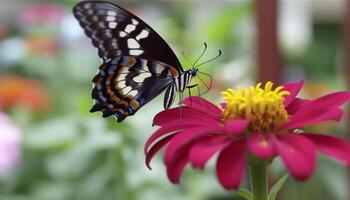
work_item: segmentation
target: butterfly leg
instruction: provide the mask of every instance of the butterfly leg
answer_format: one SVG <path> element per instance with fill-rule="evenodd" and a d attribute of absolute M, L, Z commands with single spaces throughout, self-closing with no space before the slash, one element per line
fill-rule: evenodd
<path fill-rule="evenodd" d="M 183 104 L 182 106 L 183 98 L 183 92 L 179 92 L 179 99 L 180 103 L 179 101 L 180 109 L 180 119 L 182 119 L 182 114 Z"/>
<path fill-rule="evenodd" d="M 190 108 L 192 104 L 191 92 L 191 88 L 192 88 L 196 87 L 197 89 L 198 97 L 200 97 L 200 101 L 203 107 L 203 108 L 207 109 L 207 108 L 203 102 L 201 98 L 201 94 L 200 89 L 198 84 L 193 84 L 195 85 L 191 85 L 186 87 L 189 91 L 190 103 Z"/>
<path fill-rule="evenodd" d="M 195 85 L 197 89 L 198 95 L 200 97 L 200 101 L 204 109 L 208 110 L 208 109 L 205 104 L 204 104 L 202 100 L 201 95 L 200 89 L 198 84 Z"/>
<path fill-rule="evenodd" d="M 189 92 L 190 104 L 190 109 L 192 106 L 192 99 L 191 88 L 195 87 L 197 84 L 189 86 L 185 87 L 187 88 Z"/>

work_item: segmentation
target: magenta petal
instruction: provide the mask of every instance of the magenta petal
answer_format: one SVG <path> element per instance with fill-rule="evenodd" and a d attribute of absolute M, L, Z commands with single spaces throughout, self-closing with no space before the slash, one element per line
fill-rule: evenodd
<path fill-rule="evenodd" d="M 230 140 L 228 140 L 228 138 L 224 136 L 209 136 L 211 137 L 206 137 L 195 142 L 192 146 L 189 155 L 189 159 L 194 168 L 196 168 L 203 169 L 208 160 L 217 152 L 219 151 L 228 144 Z"/>
<path fill-rule="evenodd" d="M 295 179 L 300 180 L 305 180 L 310 177 L 315 167 L 316 161 L 316 152 L 313 143 L 301 135 L 293 134 L 281 134 L 274 137 L 270 137 L 274 140 L 276 149 L 281 157 L 284 163 Z"/>
<path fill-rule="evenodd" d="M 350 144 L 344 140 L 341 139 L 333 136 L 316 134 L 310 133 L 303 133 L 300 135 L 302 135 L 312 141 L 317 149 L 323 153 L 329 156 L 344 162 L 347 164 L 350 164 Z"/>
<path fill-rule="evenodd" d="M 212 128 L 204 127 L 197 127 L 193 128 L 187 129 L 176 135 L 171 141 L 167 147 L 165 151 L 164 158 L 165 163 L 169 163 L 180 148 L 186 144 L 190 143 L 192 140 L 204 135 L 205 135 L 218 132 L 221 129 L 218 127 L 210 127 Z"/>
<path fill-rule="evenodd" d="M 168 143 L 168 142 L 176 133 L 173 134 L 168 136 L 164 138 L 163 138 L 153 145 L 146 154 L 146 157 L 145 162 L 147 167 L 151 170 L 150 163 L 150 162 L 154 156 L 162 147 Z"/>
<path fill-rule="evenodd" d="M 286 109 L 288 113 L 288 114 L 293 115 L 307 103 L 311 101 L 309 100 L 299 98 L 295 98 L 294 101 L 291 102 Z"/>
<path fill-rule="evenodd" d="M 342 115 L 342 111 L 338 107 L 343 104 L 347 102 L 350 98 L 350 92 L 336 92 L 321 97 L 304 104 L 297 112 L 295 112 L 292 118 L 289 122 L 282 126 L 282 128 L 287 129 L 297 128 L 314 123 L 329 120 L 339 120 Z"/>
<path fill-rule="evenodd" d="M 311 101 L 307 105 L 307 106 L 324 107 L 337 107 L 344 104 L 345 103 L 350 100 L 350 93 L 348 92 L 344 92 L 335 92 L 321 97 Z"/>
<path fill-rule="evenodd" d="M 179 150 L 172 158 L 171 162 L 167 163 L 166 164 L 167 175 L 170 181 L 175 184 L 179 183 L 180 178 L 184 169 L 188 163 L 188 155 L 190 147 L 190 144 L 188 144 L 179 149 Z"/>
<path fill-rule="evenodd" d="M 207 113 L 186 107 L 179 107 L 175 108 L 167 109 L 159 113 L 154 117 L 153 121 L 153 125 L 157 125 L 162 126 L 170 121 L 177 120 L 182 120 L 186 121 L 196 119 L 203 121 L 203 123 L 212 123 L 210 124 L 216 123 L 220 121 L 219 117 L 216 118 L 210 117 Z"/>
<path fill-rule="evenodd" d="M 289 91 L 291 95 L 285 96 L 285 100 L 284 103 L 285 107 L 289 107 L 288 106 L 295 98 L 302 88 L 304 83 L 304 80 L 302 80 L 298 82 L 293 82 L 287 83 L 283 85 L 285 90 Z"/>
<path fill-rule="evenodd" d="M 263 133 L 254 133 L 250 135 L 247 142 L 247 145 L 250 151 L 255 155 L 264 159 L 269 159 L 277 155 L 275 148 L 274 143 L 275 142 L 271 141 L 270 136 L 262 134 Z"/>
<path fill-rule="evenodd" d="M 244 171 L 246 164 L 245 145 L 246 145 L 244 140 L 238 140 L 240 141 L 235 141 L 231 143 L 231 144 L 221 151 L 218 158 L 216 167 L 217 175 L 219 181 L 222 186 L 227 189 L 237 189 L 240 185 L 241 181 L 243 177 Z"/>
<path fill-rule="evenodd" d="M 250 121 L 248 120 L 230 120 L 225 122 L 225 128 L 227 132 L 233 136 L 237 136 L 243 134 Z"/>
<path fill-rule="evenodd" d="M 208 124 L 203 124 L 203 122 L 202 121 L 194 120 L 185 121 L 183 120 L 176 120 L 169 122 L 164 126 L 160 128 L 151 135 L 146 142 L 144 149 L 145 154 L 146 153 L 151 144 L 156 140 L 165 135 L 171 133 L 175 131 L 182 130 L 186 128 L 206 126 Z"/>
<path fill-rule="evenodd" d="M 214 104 L 204 99 L 197 96 L 187 97 L 183 102 L 184 104 L 192 108 L 200 110 L 204 112 L 210 113 L 218 117 L 221 115 L 221 110 Z"/>
<path fill-rule="evenodd" d="M 289 121 L 280 127 L 281 131 L 283 129 L 292 129 L 299 128 L 304 126 L 313 124 L 324 121 L 333 120 L 339 121 L 340 120 L 343 113 L 342 109 L 337 108 L 321 107 L 317 107 L 319 108 L 307 109 L 309 108 L 304 108 L 300 111 L 295 114 Z"/>

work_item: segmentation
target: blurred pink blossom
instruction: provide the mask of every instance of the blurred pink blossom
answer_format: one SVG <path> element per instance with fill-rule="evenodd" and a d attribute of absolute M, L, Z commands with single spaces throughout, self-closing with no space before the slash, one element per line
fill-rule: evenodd
<path fill-rule="evenodd" d="M 20 21 L 25 25 L 32 25 L 42 23 L 60 23 L 64 16 L 64 10 L 62 6 L 55 4 L 34 4 L 36 5 L 29 6 L 24 10 L 20 16 Z"/>
<path fill-rule="evenodd" d="M 18 165 L 21 157 L 20 146 L 21 136 L 21 132 L 19 128 L 15 125 L 9 117 L 4 114 L 5 113 L 0 112 L 0 179 L 6 178 L 12 168 Z"/>

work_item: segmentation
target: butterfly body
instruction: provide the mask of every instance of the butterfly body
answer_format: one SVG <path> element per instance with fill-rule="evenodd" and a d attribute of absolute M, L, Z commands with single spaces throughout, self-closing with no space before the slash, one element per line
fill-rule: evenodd
<path fill-rule="evenodd" d="M 171 49 L 163 39 L 148 25 L 136 16 L 118 6 L 107 2 L 97 1 L 85 1 L 77 4 L 74 8 L 73 12 L 86 34 L 92 41 L 93 45 L 98 49 L 98 55 L 102 58 L 103 62 L 93 80 L 92 98 L 94 99 L 94 105 L 90 112 L 101 111 L 104 117 L 112 115 L 120 122 L 124 120 L 128 116 L 133 115 L 137 110 L 160 94 L 161 92 L 165 91 L 164 102 L 164 109 L 169 108 L 173 102 L 177 92 L 182 93 L 189 85 L 193 77 L 196 76 L 197 70 L 194 68 L 184 71 L 179 61 Z"/>

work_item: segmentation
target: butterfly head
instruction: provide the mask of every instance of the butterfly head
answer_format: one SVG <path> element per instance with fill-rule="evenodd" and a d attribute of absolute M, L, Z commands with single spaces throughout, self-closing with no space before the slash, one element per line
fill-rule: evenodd
<path fill-rule="evenodd" d="M 192 77 L 195 77 L 196 76 L 198 72 L 198 68 L 196 68 L 192 67 L 190 70 Z"/>

